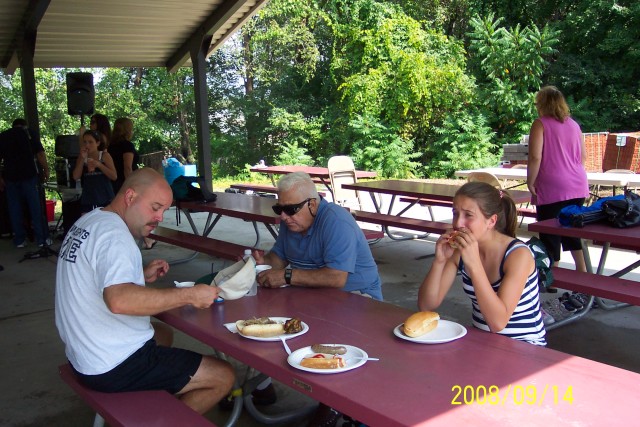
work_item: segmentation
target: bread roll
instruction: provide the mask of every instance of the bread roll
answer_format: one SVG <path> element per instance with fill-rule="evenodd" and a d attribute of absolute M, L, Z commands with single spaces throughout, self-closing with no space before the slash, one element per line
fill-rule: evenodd
<path fill-rule="evenodd" d="M 236 321 L 236 326 L 238 330 L 242 335 L 258 337 L 271 337 L 280 335 L 285 334 L 284 325 L 279 323 L 259 324 L 246 324 L 246 321 L 242 320 Z"/>
<path fill-rule="evenodd" d="M 459 231 L 455 230 L 457 231 L 453 231 L 448 240 L 448 244 L 452 247 L 450 248 L 456 249 L 458 248 L 458 244 L 456 240 L 457 235 L 458 237 Z"/>
<path fill-rule="evenodd" d="M 315 357 L 320 355 L 318 354 L 303 358 L 300 362 L 300 365 L 304 367 L 318 369 L 335 369 L 347 366 L 346 365 L 344 359 L 341 357 L 334 357 L 330 355 L 327 357 Z"/>
<path fill-rule="evenodd" d="M 412 314 L 404 323 L 404 333 L 410 337 L 417 337 L 425 334 L 431 331 L 437 327 L 438 321 L 440 318 L 438 313 L 430 311 L 423 311 Z"/>

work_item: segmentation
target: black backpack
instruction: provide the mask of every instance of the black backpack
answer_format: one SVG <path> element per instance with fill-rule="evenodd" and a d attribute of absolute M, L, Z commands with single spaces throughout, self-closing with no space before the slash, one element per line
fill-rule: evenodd
<path fill-rule="evenodd" d="M 175 178 L 171 185 L 173 193 L 174 200 L 179 201 L 192 201 L 211 202 L 215 202 L 217 198 L 217 195 L 209 191 L 205 183 L 204 177 L 200 176 L 196 177 L 182 175 Z"/>

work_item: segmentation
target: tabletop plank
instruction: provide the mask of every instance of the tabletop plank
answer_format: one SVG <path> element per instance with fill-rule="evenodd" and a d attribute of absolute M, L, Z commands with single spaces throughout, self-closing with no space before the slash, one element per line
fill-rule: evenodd
<path fill-rule="evenodd" d="M 458 184 L 448 184 L 411 180 L 379 180 L 377 181 L 359 182 L 352 184 L 342 184 L 343 188 L 361 191 L 364 191 L 410 197 L 423 198 L 429 198 L 444 201 L 452 201 L 456 192 L 463 183 Z M 531 195 L 528 191 L 516 190 L 508 190 L 508 192 L 516 204 L 518 204 L 530 202 Z"/>

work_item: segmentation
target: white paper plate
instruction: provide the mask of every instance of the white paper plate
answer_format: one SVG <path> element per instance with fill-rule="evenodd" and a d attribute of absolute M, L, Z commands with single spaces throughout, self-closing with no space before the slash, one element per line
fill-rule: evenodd
<path fill-rule="evenodd" d="M 436 328 L 433 330 L 423 335 L 416 337 L 410 337 L 405 334 L 403 328 L 403 324 L 398 325 L 393 331 L 397 337 L 413 342 L 425 344 L 437 344 L 449 342 L 460 338 L 466 335 L 467 329 L 463 326 L 455 322 L 440 319 Z"/>
<path fill-rule="evenodd" d="M 348 371 L 359 367 L 363 365 L 367 362 L 368 354 L 363 350 L 355 346 L 340 344 L 322 344 L 325 345 L 339 345 L 344 346 L 347 350 L 346 354 L 341 356 L 345 359 L 346 366 L 341 368 L 331 369 L 321 369 L 304 367 L 300 365 L 301 360 L 305 357 L 310 355 L 317 354 L 312 350 L 310 346 L 304 347 L 295 351 L 287 357 L 287 362 L 293 367 L 304 371 L 321 374 L 333 374 Z M 356 359 L 350 360 L 350 358 L 358 358 Z"/>
<path fill-rule="evenodd" d="M 300 332 L 293 334 L 285 334 L 269 337 L 259 337 L 244 335 L 239 331 L 238 332 L 242 337 L 258 341 L 280 341 L 282 336 L 285 339 L 290 339 L 304 334 L 309 331 L 309 326 L 305 322 L 301 322 L 303 328 Z M 267 316 L 272 320 L 283 324 L 292 317 L 281 317 Z"/>

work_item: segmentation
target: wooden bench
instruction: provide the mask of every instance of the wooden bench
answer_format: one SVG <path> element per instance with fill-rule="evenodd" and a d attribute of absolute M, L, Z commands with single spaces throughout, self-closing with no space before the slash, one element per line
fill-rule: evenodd
<path fill-rule="evenodd" d="M 611 276 L 607 276 L 575 271 L 574 270 L 557 267 L 553 269 L 554 281 L 552 286 L 573 291 L 634 305 L 640 306 L 640 282 L 630 280 Z"/>
<path fill-rule="evenodd" d="M 429 233 L 441 234 L 451 227 L 450 223 L 439 222 L 435 221 L 428 221 L 414 218 L 410 218 L 386 214 L 356 210 L 351 211 L 357 221 L 372 223 L 386 227 L 391 227 L 407 229 Z"/>
<path fill-rule="evenodd" d="M 97 413 L 93 426 L 103 426 L 105 421 L 112 427 L 141 426 L 167 427 L 184 426 L 194 427 L 199 426 L 205 426 L 210 427 L 215 425 L 210 421 L 190 408 L 177 398 L 166 391 L 161 390 L 113 393 L 105 393 L 91 390 L 80 383 L 68 364 L 59 366 L 59 373 L 63 381 L 69 385 L 79 397 L 87 403 Z"/>
<path fill-rule="evenodd" d="M 149 237 L 156 240 L 216 257 L 227 259 L 233 261 L 239 261 L 244 256 L 244 251 L 248 247 L 237 244 L 214 239 L 165 227 L 158 226 L 153 233 Z"/>
<path fill-rule="evenodd" d="M 230 187 L 231 188 L 239 190 L 244 193 L 251 191 L 259 193 L 277 194 L 278 190 L 276 186 L 259 184 L 245 183 L 237 183 L 235 184 L 231 184 Z M 318 191 L 318 194 L 322 196 L 322 197 L 326 197 L 326 192 L 322 191 Z"/>

